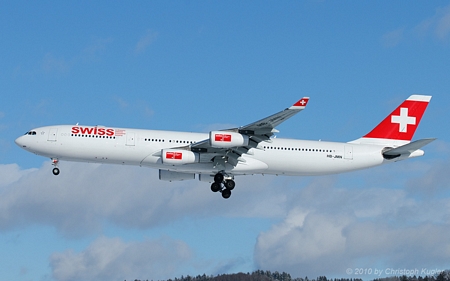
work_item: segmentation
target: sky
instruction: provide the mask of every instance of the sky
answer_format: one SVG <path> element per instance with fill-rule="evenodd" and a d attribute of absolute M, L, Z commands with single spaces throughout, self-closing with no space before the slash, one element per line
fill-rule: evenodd
<path fill-rule="evenodd" d="M 189 275 L 249 272 L 257 269 L 289 272 L 293 277 L 320 276 L 370 279 L 407 273 L 430 274 L 450 267 L 450 137 L 448 121 L 450 117 L 450 5 L 444 1 L 310 1 L 3 1 L 0 5 L 0 210 L 0 280 L 34 280 L 41 281 L 165 279 Z M 414 138 L 439 138 L 425 147 L 423 157 L 347 174 L 315 177 L 248 176 L 236 178 L 237 186 L 230 199 L 225 200 L 210 191 L 209 184 L 197 181 L 161 182 L 156 170 L 138 167 L 60 162 L 61 175 L 52 176 L 50 160 L 24 151 L 14 144 L 14 139 L 35 127 L 59 124 L 76 124 L 204 132 L 248 124 L 288 107 L 303 96 L 311 97 L 307 109 L 279 126 L 277 137 L 348 142 L 366 134 L 399 104 L 412 94 L 433 95 L 432 99 Z"/>

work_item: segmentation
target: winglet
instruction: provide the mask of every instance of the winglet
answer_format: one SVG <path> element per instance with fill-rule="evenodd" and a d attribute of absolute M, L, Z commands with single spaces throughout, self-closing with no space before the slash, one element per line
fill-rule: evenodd
<path fill-rule="evenodd" d="M 304 97 L 302 98 L 289 108 L 292 109 L 304 109 L 306 106 L 309 100 L 309 97 Z"/>

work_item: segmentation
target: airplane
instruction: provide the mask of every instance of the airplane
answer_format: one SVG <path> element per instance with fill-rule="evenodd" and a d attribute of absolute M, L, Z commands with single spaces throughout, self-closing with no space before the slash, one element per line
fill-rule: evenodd
<path fill-rule="evenodd" d="M 60 160 L 84 162 L 135 165 L 159 169 L 159 179 L 166 181 L 178 181 L 196 179 L 212 183 L 210 188 L 214 192 L 220 192 L 223 198 L 228 199 L 235 186 L 234 176 L 260 174 L 299 176 L 312 176 L 333 174 L 359 170 L 424 155 L 422 147 L 436 139 L 430 138 L 410 142 L 432 97 L 424 95 L 412 95 L 404 101 L 376 127 L 361 138 L 346 143 L 276 138 L 276 127 L 299 112 L 305 109 L 309 101 L 309 97 L 304 97 L 286 109 L 255 122 L 236 128 L 200 133 L 78 125 L 58 125 L 35 128 L 14 140 L 18 146 L 32 153 L 50 158 L 54 167 L 52 171 L 55 176 L 61 173 L 58 164 Z"/>

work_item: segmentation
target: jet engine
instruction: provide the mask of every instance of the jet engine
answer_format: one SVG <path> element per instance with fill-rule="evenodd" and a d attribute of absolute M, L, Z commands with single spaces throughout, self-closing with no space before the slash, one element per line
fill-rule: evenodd
<path fill-rule="evenodd" d="M 180 165 L 187 164 L 198 163 L 200 158 L 198 154 L 191 151 L 175 149 L 163 149 L 161 153 L 162 163 L 166 165 Z"/>
<path fill-rule="evenodd" d="M 209 136 L 209 140 L 210 144 L 212 147 L 221 148 L 227 148 L 243 146 L 247 146 L 249 142 L 249 138 L 247 135 L 243 135 L 239 133 L 223 131 L 211 131 Z"/>

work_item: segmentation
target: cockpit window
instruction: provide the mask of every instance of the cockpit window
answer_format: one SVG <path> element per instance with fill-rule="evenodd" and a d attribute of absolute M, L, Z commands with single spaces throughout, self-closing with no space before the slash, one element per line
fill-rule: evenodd
<path fill-rule="evenodd" d="M 36 132 L 34 131 L 28 131 L 30 132 L 26 132 L 25 135 L 36 135 Z"/>

